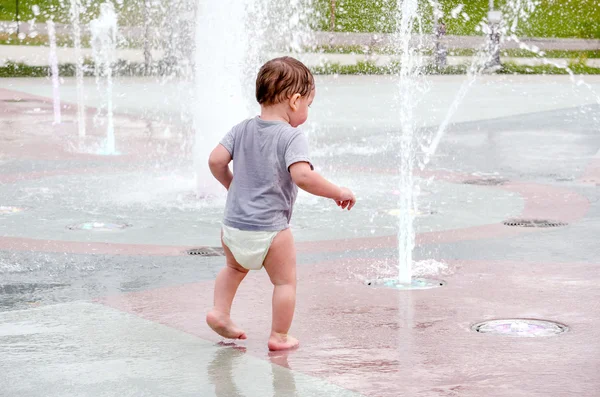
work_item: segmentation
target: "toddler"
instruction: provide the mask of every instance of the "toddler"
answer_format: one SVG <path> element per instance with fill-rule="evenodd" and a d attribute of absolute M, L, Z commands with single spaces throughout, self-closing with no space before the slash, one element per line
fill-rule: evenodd
<path fill-rule="evenodd" d="M 246 120 L 232 128 L 210 155 L 209 166 L 213 175 L 228 191 L 226 206 L 221 235 L 226 258 L 226 267 L 220 271 L 215 281 L 214 306 L 206 318 L 208 325 L 221 336 L 232 339 L 246 339 L 246 333 L 234 324 L 230 317 L 231 306 L 238 287 L 249 270 L 259 270 L 264 266 L 274 287 L 272 299 L 272 326 L 268 346 L 269 350 L 284 350 L 298 347 L 299 341 L 288 334 L 294 313 L 296 297 L 296 251 L 289 223 L 299 187 L 312 194 L 332 199 L 343 209 L 351 209 L 355 204 L 356 199 L 350 190 L 331 183 L 314 170 L 310 161 L 307 137 L 297 128 L 307 120 L 309 108 L 315 96 L 314 77 L 305 65 L 290 56 L 271 60 L 262 66 L 256 79 L 256 98 L 261 107 L 260 116 Z M 233 159 L 233 173 L 228 166 Z"/>

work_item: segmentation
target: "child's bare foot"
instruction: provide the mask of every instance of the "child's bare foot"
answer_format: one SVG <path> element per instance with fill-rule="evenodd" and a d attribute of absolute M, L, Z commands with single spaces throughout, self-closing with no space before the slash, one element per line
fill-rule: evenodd
<path fill-rule="evenodd" d="M 299 341 L 292 336 L 285 334 L 281 334 L 272 332 L 268 342 L 268 346 L 269 350 L 273 351 L 288 350 L 296 348 L 299 346 Z"/>
<path fill-rule="evenodd" d="M 247 338 L 244 331 L 238 328 L 231 320 L 229 315 L 213 310 L 207 314 L 206 319 L 207 324 L 213 329 L 216 333 L 225 338 L 232 339 L 245 339 Z"/>

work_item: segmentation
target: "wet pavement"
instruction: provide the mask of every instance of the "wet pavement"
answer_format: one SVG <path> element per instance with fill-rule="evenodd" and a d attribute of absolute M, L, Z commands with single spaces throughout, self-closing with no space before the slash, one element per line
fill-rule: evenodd
<path fill-rule="evenodd" d="M 400 126 L 393 110 L 395 82 L 387 77 L 319 77 L 310 123 L 306 125 L 316 167 L 333 181 L 354 188 L 360 201 L 352 212 L 341 212 L 327 200 L 300 194 L 292 224 L 298 247 L 298 307 L 292 330 L 301 340 L 301 348 L 289 353 L 268 353 L 266 345 L 270 323 L 270 285 L 265 272 L 253 272 L 243 283 L 233 309 L 234 318 L 250 337 L 247 341 L 227 345 L 207 328 L 202 317 L 211 305 L 214 279 L 223 262 L 217 240 L 224 195 L 199 200 L 194 193 L 190 129 L 180 111 L 187 108 L 177 98 L 190 90 L 183 84 L 158 85 L 147 79 L 124 79 L 115 84 L 117 146 L 123 155 L 110 157 L 91 154 L 103 137 L 103 127 L 92 127 L 82 147 L 77 138 L 72 80 L 63 85 L 64 125 L 52 126 L 51 84 L 45 79 L 3 79 L 0 91 L 0 371 L 0 396 L 373 396 L 600 396 L 600 244 L 600 122 L 600 78 L 586 77 L 589 88 L 563 77 L 480 77 L 460 104 L 432 162 L 415 176 L 420 188 L 414 268 L 417 276 L 446 281 L 443 287 L 415 292 L 368 286 L 370 280 L 395 276 L 398 182 L 395 147 L 388 139 Z M 568 332 L 551 337 L 523 338 L 480 334 L 471 329 L 477 322 L 500 318 L 548 319 L 568 326 Z M 422 129 L 435 129 L 443 121 L 465 77 L 435 77 L 417 113 Z M 547 220 L 550 227 L 508 226 L 505 221 Z M 89 88 L 88 125 L 92 126 L 99 99 Z M 189 256 L 187 250 L 204 247 L 209 256 Z M 87 221 L 103 230 L 76 229 Z"/>

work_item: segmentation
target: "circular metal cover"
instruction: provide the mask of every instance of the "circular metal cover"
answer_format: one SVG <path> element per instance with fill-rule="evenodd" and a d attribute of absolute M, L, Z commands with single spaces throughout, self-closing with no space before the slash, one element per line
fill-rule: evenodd
<path fill-rule="evenodd" d="M 403 290 L 419 290 L 430 289 L 440 287 L 446 285 L 446 282 L 442 280 L 431 279 L 425 278 L 416 278 L 412 279 L 410 283 L 403 283 L 398 281 L 398 279 L 390 278 L 386 278 L 384 279 L 378 279 L 367 281 L 368 286 L 388 288 Z"/>
<path fill-rule="evenodd" d="M 506 184 L 508 182 L 506 179 L 502 178 L 495 178 L 491 177 L 493 178 L 486 178 L 467 180 L 462 183 L 465 184 L 476 185 L 483 186 L 498 186 Z"/>
<path fill-rule="evenodd" d="M 121 223 L 99 222 L 85 222 L 77 224 L 68 226 L 66 227 L 70 230 L 76 230 L 97 231 L 112 231 L 124 229 L 132 225 Z"/>
<path fill-rule="evenodd" d="M 224 251 L 222 247 L 197 247 L 199 248 L 195 248 L 187 250 L 186 252 L 188 255 L 197 256 L 209 257 L 210 256 L 223 256 L 225 255 Z"/>
<path fill-rule="evenodd" d="M 546 320 L 522 319 L 500 319 L 481 322 L 472 326 L 472 329 L 477 332 L 482 333 L 513 337 L 542 337 L 553 336 L 567 331 L 568 327 L 562 324 Z"/>
<path fill-rule="evenodd" d="M 568 225 L 568 223 L 557 221 L 538 219 L 511 219 L 503 222 L 503 224 L 507 226 L 519 227 L 540 228 L 559 227 Z"/>

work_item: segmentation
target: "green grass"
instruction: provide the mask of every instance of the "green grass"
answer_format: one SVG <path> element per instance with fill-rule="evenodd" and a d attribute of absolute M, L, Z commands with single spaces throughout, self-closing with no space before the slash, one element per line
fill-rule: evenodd
<path fill-rule="evenodd" d="M 172 76 L 176 74 L 177 70 L 167 61 L 161 60 L 154 63 L 146 70 L 145 65 L 140 62 L 130 62 L 123 60 L 118 60 L 113 67 L 114 76 L 127 76 L 125 77 L 153 75 L 151 76 L 167 75 Z M 0 67 L 0 78 L 5 77 L 44 77 L 50 75 L 50 70 L 49 66 L 32 66 L 22 63 L 17 63 L 9 61 Z M 75 74 L 75 65 L 71 64 L 58 64 L 60 77 L 73 77 Z M 85 76 L 94 77 L 94 64 L 93 60 L 89 58 L 85 58 L 83 66 L 83 72 Z"/>
<path fill-rule="evenodd" d="M 346 75 L 384 75 L 397 74 L 400 70 L 400 62 L 393 62 L 387 66 L 378 66 L 371 62 L 359 62 L 355 65 L 343 65 L 332 63 L 319 67 L 312 67 L 311 70 L 314 74 L 321 75 L 335 74 Z M 467 68 L 466 66 L 449 66 L 442 69 L 437 69 L 433 65 L 422 70 L 423 74 L 434 75 L 466 74 Z"/>
<path fill-rule="evenodd" d="M 314 74 L 325 75 L 330 74 L 353 75 L 386 75 L 398 73 L 400 66 L 397 62 L 387 66 L 378 66 L 370 62 L 360 62 L 355 65 L 327 64 L 323 66 L 310 68 Z M 564 75 L 569 73 L 565 69 L 548 65 L 540 66 L 524 66 L 511 63 L 504 63 L 502 68 L 495 73 L 502 74 L 537 74 Z M 449 66 L 442 69 L 438 69 L 433 66 L 429 66 L 423 70 L 423 74 L 432 75 L 458 75 L 467 73 L 467 65 Z M 570 64 L 570 69 L 576 74 L 600 75 L 600 68 L 588 67 L 583 64 L 575 62 Z"/>
<path fill-rule="evenodd" d="M 502 74 L 538 74 L 561 75 L 569 74 L 566 69 L 549 65 L 537 66 L 530 66 L 516 65 L 508 62 L 503 64 L 503 68 L 497 73 Z M 580 63 L 571 63 L 569 67 L 573 73 L 577 74 L 592 75 L 600 75 L 600 68 L 590 67 Z"/>
<path fill-rule="evenodd" d="M 539 0 L 540 3 L 528 21 L 520 22 L 517 34 L 521 36 L 538 37 L 555 37 L 600 38 L 600 5 L 597 0 Z M 335 24 L 334 31 L 347 32 L 393 32 L 396 26 L 395 11 L 396 0 L 337 0 Z M 477 35 L 476 27 L 487 14 L 488 8 L 488 0 L 441 0 L 442 9 L 446 16 L 447 33 L 455 35 Z M 313 26 L 321 30 L 330 30 L 330 0 L 315 0 L 318 16 Z M 431 30 L 431 11 L 426 1 L 420 1 L 422 11 L 424 16 L 423 27 L 425 31 Z M 468 20 L 461 15 L 454 19 L 450 19 L 450 11 L 460 4 L 464 4 L 463 12 L 469 16 Z M 496 0 L 496 4 L 500 7 L 504 6 L 507 0 Z"/>
<path fill-rule="evenodd" d="M 386 75 L 399 73 L 400 64 L 396 62 L 386 66 L 378 66 L 370 62 L 360 62 L 354 65 L 327 64 L 323 66 L 310 68 L 314 74 L 323 75 L 337 74 L 348 75 Z M 9 62 L 0 68 L 0 78 L 9 77 L 45 77 L 49 75 L 49 66 L 31 66 L 20 63 Z M 502 74 L 542 74 L 563 75 L 569 73 L 564 69 L 548 65 L 542 66 L 523 66 L 510 63 L 504 63 L 502 68 L 495 73 Z M 144 76 L 144 64 L 119 62 L 116 67 L 116 75 L 123 76 Z M 423 74 L 432 75 L 454 75 L 467 74 L 467 65 L 451 66 L 441 69 L 430 66 L 422 70 Z M 589 67 L 577 62 L 570 63 L 570 69 L 576 74 L 600 75 L 600 68 Z M 60 64 L 59 69 L 60 77 L 71 77 L 75 75 L 75 67 L 71 64 Z M 84 75 L 93 77 L 93 63 L 88 60 L 85 64 Z M 163 66 L 155 64 L 153 74 L 159 73 Z"/>
<path fill-rule="evenodd" d="M 5 65 L 0 67 L 0 78 L 9 77 L 43 77 L 51 75 L 49 66 L 32 66 L 21 63 L 7 62 Z M 144 76 L 144 65 L 140 63 L 131 63 L 120 61 L 115 65 L 115 75 L 120 76 Z M 75 64 L 59 64 L 59 75 L 62 77 L 71 77 L 75 76 Z M 83 69 L 85 76 L 94 76 L 94 63 L 90 60 L 86 60 Z M 161 66 L 156 64 L 154 72 L 155 74 Z"/>
<path fill-rule="evenodd" d="M 378 66 L 371 62 L 359 62 L 355 65 L 342 65 L 335 63 L 328 63 L 321 66 L 310 68 L 313 74 L 322 75 L 334 74 L 351 75 L 369 75 L 392 74 L 398 72 L 399 65 L 396 63 L 386 67 Z"/>
<path fill-rule="evenodd" d="M 19 0 L 19 21 L 29 21 L 35 17 L 40 21 L 45 21 L 49 15 L 57 15 L 57 20 L 61 20 L 64 13 L 61 7 L 59 0 Z M 0 20 L 15 21 L 16 11 L 16 0 L 0 0 Z M 36 17 L 32 11 L 34 4 L 38 6 L 40 11 L 40 15 Z"/>
<path fill-rule="evenodd" d="M 529 20 L 520 22 L 517 35 L 533 37 L 557 37 L 600 38 L 600 5 L 597 0 L 539 0 L 539 5 Z M 393 32 L 396 25 L 396 0 L 336 0 L 335 22 L 334 31 L 347 32 Z M 488 0 L 439 0 L 446 17 L 447 33 L 459 35 L 477 35 L 476 26 L 486 16 L 488 9 Z M 39 5 L 40 15 L 36 17 L 36 22 L 43 22 L 52 14 L 56 22 L 68 22 L 68 9 L 69 1 L 51 0 L 19 0 L 20 21 L 28 21 L 34 18 L 32 6 Z M 141 21 L 141 6 L 144 0 L 124 0 L 121 5 L 115 5 L 122 25 L 139 25 Z M 330 30 L 331 13 L 330 8 L 331 0 L 313 0 L 315 11 L 312 20 L 313 27 L 320 30 Z M 0 0 L 0 20 L 15 20 L 15 0 Z M 427 0 L 419 0 L 423 18 L 423 31 L 431 31 L 431 10 Z M 98 14 L 100 1 L 92 1 L 81 22 L 86 23 Z M 461 15 L 454 19 L 450 18 L 450 11 L 460 4 L 464 4 L 463 12 L 470 16 L 467 20 Z M 502 9 L 507 0 L 496 0 L 496 4 Z"/>
<path fill-rule="evenodd" d="M 352 45 L 348 46 L 313 46 L 305 48 L 305 52 L 314 52 L 328 54 L 394 54 L 398 52 L 395 49 L 382 46 L 381 47 Z"/>
<path fill-rule="evenodd" d="M 32 37 L 19 38 L 17 34 L 0 33 L 0 45 L 19 45 L 42 46 L 46 46 L 50 43 L 47 35 L 38 35 L 32 38 Z M 67 46 L 72 46 L 72 40 L 70 37 L 60 36 L 56 36 L 56 43 L 58 47 Z"/>
<path fill-rule="evenodd" d="M 27 36 L 21 39 L 16 33 L 10 34 L 4 33 L 0 33 L 0 45 L 18 45 L 41 46 L 49 46 L 49 39 L 47 35 L 37 35 L 34 37 Z M 119 48 L 142 48 L 143 44 L 137 40 L 130 40 L 123 38 L 118 45 Z M 58 47 L 73 47 L 73 41 L 71 36 L 59 35 L 56 38 L 56 43 Z M 90 40 L 90 36 L 83 36 L 81 39 L 81 44 L 83 48 L 91 48 Z"/>
<path fill-rule="evenodd" d="M 44 22 L 52 16 L 55 22 L 64 23 L 69 23 L 69 9 L 70 1 L 50 0 L 19 0 L 19 20 L 23 22 L 27 22 L 35 18 L 36 22 Z M 143 2 L 140 0 L 124 0 L 120 5 L 115 2 L 115 10 L 119 16 L 119 23 L 123 25 L 133 25 L 142 23 L 140 6 Z M 0 0 L 0 20 L 15 21 L 16 11 L 16 0 Z M 90 20 L 98 16 L 101 1 L 91 1 L 86 13 L 81 15 L 81 23 L 89 23 Z M 35 16 L 33 10 L 36 5 L 39 7 L 39 15 Z"/>
<path fill-rule="evenodd" d="M 555 50 L 548 50 L 544 52 L 543 58 L 554 58 L 573 59 L 584 58 L 588 59 L 595 58 L 600 58 L 600 50 L 585 50 L 577 51 Z M 501 51 L 501 57 L 517 57 L 515 58 L 524 57 L 524 58 L 531 57 L 537 57 L 538 55 L 528 50 L 514 49 L 509 49 Z M 448 56 L 471 56 L 475 54 L 477 50 L 471 49 L 455 49 L 449 51 Z"/>
<path fill-rule="evenodd" d="M 530 37 L 559 37 L 600 38 L 600 3 L 596 0 L 542 0 L 539 10 L 535 13 L 529 22 L 524 24 L 522 31 L 523 34 Z"/>
<path fill-rule="evenodd" d="M 387 54 L 392 55 L 397 53 L 394 49 L 383 47 L 370 47 L 353 45 L 351 46 L 317 46 L 304 49 L 308 52 L 316 52 L 326 54 Z M 576 51 L 560 50 L 550 50 L 544 51 L 544 58 L 556 58 L 573 59 L 584 58 L 589 59 L 596 58 L 600 58 L 600 49 L 598 50 L 580 50 Z M 501 52 L 502 57 L 521 57 L 528 58 L 537 57 L 539 55 L 527 50 L 515 49 L 508 49 Z M 448 52 L 448 56 L 472 56 L 477 53 L 477 49 L 453 49 Z M 423 51 L 423 53 L 431 55 L 431 51 Z"/>
<path fill-rule="evenodd" d="M 9 62 L 0 67 L 0 78 L 9 77 L 44 77 L 49 75 L 49 66 L 31 66 L 20 63 L 15 63 Z M 59 65 L 59 75 L 64 77 L 69 76 L 73 76 L 75 73 L 74 65 L 68 64 Z"/>
<path fill-rule="evenodd" d="M 393 30 L 393 18 L 388 17 L 395 13 L 395 8 L 396 0 L 336 0 L 335 24 L 334 31 L 349 32 L 388 32 Z M 320 30 L 325 30 L 330 31 L 331 13 L 331 0 L 315 0 L 313 3 L 317 12 L 317 18 L 315 18 L 315 27 Z"/>

